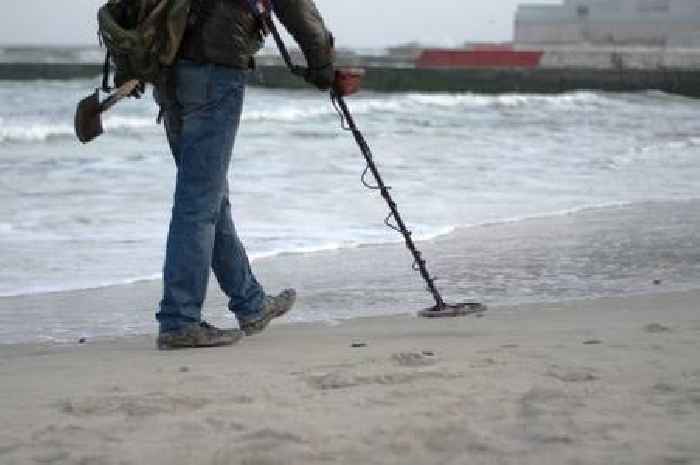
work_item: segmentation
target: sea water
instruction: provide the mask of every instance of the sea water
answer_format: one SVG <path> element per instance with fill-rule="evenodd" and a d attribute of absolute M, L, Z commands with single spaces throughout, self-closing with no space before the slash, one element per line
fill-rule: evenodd
<path fill-rule="evenodd" d="M 460 228 L 569 214 L 595 207 L 638 206 L 650 201 L 679 202 L 700 197 L 700 101 L 654 91 L 616 94 L 592 91 L 579 91 L 555 95 L 504 94 L 500 95 L 399 93 L 387 94 L 364 92 L 347 100 L 373 151 L 374 157 L 416 239 L 434 239 Z M 150 97 L 122 102 L 104 117 L 105 134 L 91 144 L 81 145 L 73 134 L 74 105 L 97 85 L 91 80 L 41 82 L 0 82 L 0 297 L 89 288 L 159 278 L 176 174 L 161 127 L 156 124 L 157 108 Z M 315 251 L 352 249 L 360 246 L 401 242 L 401 237 L 383 225 L 387 210 L 380 197 L 363 187 L 360 180 L 365 164 L 351 134 L 342 130 L 340 118 L 323 92 L 249 89 L 229 175 L 234 220 L 253 260 L 285 253 L 307 254 Z"/>

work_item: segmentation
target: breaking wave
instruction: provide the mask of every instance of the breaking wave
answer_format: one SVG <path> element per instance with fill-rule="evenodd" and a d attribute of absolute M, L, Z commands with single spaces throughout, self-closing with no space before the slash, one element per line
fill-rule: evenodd
<path fill-rule="evenodd" d="M 15 125 L 4 125 L 0 120 L 0 142 L 36 142 L 45 141 L 52 137 L 57 137 L 72 136 L 74 133 L 74 129 L 71 125 L 65 124 L 59 124 L 37 123 L 19 126 Z"/>
<path fill-rule="evenodd" d="M 468 93 L 464 94 L 408 94 L 406 99 L 410 104 L 446 108 L 473 108 L 496 107 L 519 107 L 532 106 L 567 107 L 597 106 L 609 103 L 611 99 L 602 93 L 590 91 L 579 91 L 575 92 L 553 95 L 527 94 L 507 94 L 489 95 Z"/>
<path fill-rule="evenodd" d="M 389 96 L 371 95 L 367 97 L 354 99 L 350 104 L 353 114 L 415 114 L 436 109 L 458 111 L 462 109 L 507 108 L 547 108 L 563 110 L 570 108 L 598 108 L 615 104 L 628 106 L 632 103 L 599 92 L 587 91 L 581 91 L 555 95 L 515 94 L 488 95 L 472 94 L 436 94 L 412 93 Z M 248 109 L 244 110 L 242 117 L 244 121 L 265 123 L 270 122 L 289 123 L 336 118 L 336 113 L 330 103 L 317 100 L 300 99 L 272 109 L 261 107 L 253 96 L 250 100 Z M 10 117 L 0 118 L 0 143 L 23 143 L 42 142 L 56 138 L 74 138 L 73 120 L 68 118 L 58 121 L 23 121 L 24 116 L 13 121 Z M 117 113 L 108 115 L 104 119 L 104 126 L 107 131 L 138 133 L 160 132 L 155 122 L 155 115 L 125 115 Z M 148 111 L 155 114 L 155 107 L 147 106 Z"/>
<path fill-rule="evenodd" d="M 5 142 L 24 143 L 43 142 L 58 138 L 74 138 L 75 134 L 72 122 L 48 123 L 50 122 L 29 122 L 25 124 L 8 124 L 0 118 L 0 143 Z M 141 132 L 139 131 L 156 127 L 155 118 L 149 117 L 117 116 L 109 116 L 103 120 L 104 128 L 108 131 L 127 130 Z"/>

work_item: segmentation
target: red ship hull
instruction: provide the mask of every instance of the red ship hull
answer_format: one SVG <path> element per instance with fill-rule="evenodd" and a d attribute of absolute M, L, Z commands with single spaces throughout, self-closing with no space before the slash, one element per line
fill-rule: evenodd
<path fill-rule="evenodd" d="M 516 51 L 506 47 L 498 47 L 494 47 L 466 50 L 438 49 L 428 49 L 423 51 L 416 60 L 416 67 L 421 68 L 524 68 L 531 69 L 539 67 L 544 51 Z"/>

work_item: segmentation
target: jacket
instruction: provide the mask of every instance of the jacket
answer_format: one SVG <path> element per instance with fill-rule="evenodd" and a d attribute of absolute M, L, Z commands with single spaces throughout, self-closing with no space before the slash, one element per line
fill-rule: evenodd
<path fill-rule="evenodd" d="M 262 47 L 264 40 L 258 18 L 252 12 L 247 0 L 194 0 L 190 13 L 190 20 L 181 47 L 181 56 L 195 61 L 213 63 L 242 69 L 252 67 L 253 57 Z M 305 56 L 310 68 L 322 68 L 332 63 L 334 59 L 333 40 L 312 0 L 274 0 L 276 14 L 278 18 L 295 39 Z"/>

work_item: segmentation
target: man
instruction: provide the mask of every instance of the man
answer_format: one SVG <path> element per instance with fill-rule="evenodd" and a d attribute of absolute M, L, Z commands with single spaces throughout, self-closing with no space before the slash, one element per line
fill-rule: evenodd
<path fill-rule="evenodd" d="M 237 235 L 231 216 L 227 173 L 241 114 L 246 83 L 254 55 L 262 46 L 261 24 L 254 14 L 248 0 L 194 0 L 189 21 L 176 64 L 167 84 L 156 86 L 156 99 L 163 113 L 168 141 L 177 167 L 177 178 L 163 274 L 164 292 L 157 318 L 160 329 L 157 345 L 160 350 L 231 345 L 245 335 L 252 335 L 263 330 L 271 320 L 284 314 L 293 306 L 296 296 L 294 289 L 286 290 L 276 296 L 267 296 L 253 274 L 244 248 Z M 324 91 L 332 85 L 334 77 L 334 59 L 333 40 L 312 0 L 274 0 L 276 14 L 298 43 L 310 67 L 306 80 Z M 229 298 L 229 308 L 236 316 L 241 330 L 221 330 L 200 319 L 211 269 L 214 273 L 220 286 Z"/>

